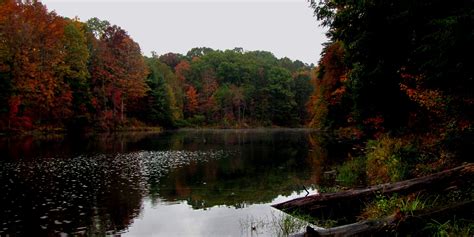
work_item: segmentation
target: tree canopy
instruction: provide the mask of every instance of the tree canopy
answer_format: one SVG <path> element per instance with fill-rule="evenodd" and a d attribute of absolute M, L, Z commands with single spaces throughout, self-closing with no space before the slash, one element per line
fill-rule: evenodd
<path fill-rule="evenodd" d="M 15 130 L 20 131 L 42 128 L 48 128 L 113 130 L 129 126 L 162 126 L 166 127 L 191 126 L 245 127 L 252 126 L 303 126 L 307 119 L 305 107 L 312 89 L 309 74 L 310 66 L 287 58 L 278 59 L 272 53 L 263 51 L 246 51 L 242 48 L 221 51 L 205 47 L 192 48 L 184 55 L 173 53 L 158 55 L 153 52 L 151 57 L 143 57 L 140 47 L 124 29 L 105 20 L 92 18 L 84 22 L 59 16 L 37 1 L 11 1 L 0 2 L 0 104 L 0 130 Z"/>
<path fill-rule="evenodd" d="M 315 81 L 316 89 L 309 104 L 313 126 L 336 129 L 354 125 L 370 135 L 385 131 L 397 134 L 418 133 L 432 134 L 444 144 L 464 144 L 462 149 L 456 145 L 456 153 L 466 148 L 467 140 L 472 140 L 472 126 L 474 106 L 472 64 L 468 58 L 473 50 L 474 34 L 473 1 L 462 0 L 448 3 L 436 0 L 422 1 L 353 1 L 341 0 L 319 1 L 311 0 L 311 4 L 317 17 L 328 30 L 329 41 L 320 60 Z"/>

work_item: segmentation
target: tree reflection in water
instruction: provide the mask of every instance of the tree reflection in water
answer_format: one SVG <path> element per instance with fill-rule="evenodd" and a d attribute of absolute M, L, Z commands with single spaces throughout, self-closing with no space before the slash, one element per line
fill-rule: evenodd
<path fill-rule="evenodd" d="M 28 138 L 23 145 L 20 140 L 0 140 L 0 153 L 4 157 L 0 167 L 0 185 L 4 191 L 0 199 L 0 235 L 5 234 L 26 236 L 41 235 L 56 235 L 60 233 L 75 233 L 87 235 L 104 235 L 124 232 L 140 214 L 145 196 L 155 206 L 185 203 L 194 209 L 209 209 L 216 206 L 225 206 L 236 209 L 242 209 L 254 204 L 268 204 L 278 196 L 287 196 L 306 187 L 322 183 L 321 175 L 327 162 L 328 152 L 318 133 L 308 130 L 262 130 L 200 130 L 180 131 L 161 134 L 134 133 L 97 136 L 54 138 L 50 140 L 36 140 Z M 12 151 L 24 146 L 24 151 Z"/>
<path fill-rule="evenodd" d="M 139 214 L 144 193 L 144 183 L 139 170 L 138 159 L 116 159 L 112 157 L 103 155 L 94 157 L 79 157 L 71 159 L 46 159 L 39 161 L 32 161 L 9 163 L 4 163 L 0 172 L 0 185 L 4 191 L 0 199 L 1 210 L 0 223 L 3 223 L 2 230 L 4 234 L 24 236 L 31 236 L 44 235 L 53 236 L 59 233 L 74 233 L 90 235 L 102 235 L 109 232 L 114 233 L 126 229 Z"/>

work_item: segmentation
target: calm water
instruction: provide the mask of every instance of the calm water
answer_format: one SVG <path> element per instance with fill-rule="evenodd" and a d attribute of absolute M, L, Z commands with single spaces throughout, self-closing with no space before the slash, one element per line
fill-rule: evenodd
<path fill-rule="evenodd" d="M 331 161 L 327 157 L 336 157 L 342 149 L 325 147 L 317 133 L 307 130 L 188 130 L 160 134 L 140 133 L 129 133 L 97 136 L 38 139 L 27 137 L 15 139 L 0 138 L 0 185 L 2 192 L 0 199 L 0 236 L 69 236 L 102 236 L 106 235 L 137 236 L 274 236 L 278 234 L 278 221 L 285 218 L 285 214 L 269 206 L 273 204 L 306 194 L 303 188 L 323 184 L 322 173 Z"/>

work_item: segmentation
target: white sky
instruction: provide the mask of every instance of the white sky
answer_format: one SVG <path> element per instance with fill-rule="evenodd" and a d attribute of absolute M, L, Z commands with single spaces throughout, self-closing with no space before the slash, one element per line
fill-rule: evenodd
<path fill-rule="evenodd" d="M 172 52 L 185 54 L 188 50 L 194 47 L 208 47 L 221 50 L 241 47 L 245 50 L 261 50 L 270 51 L 280 58 L 285 56 L 294 60 L 298 59 L 308 64 L 315 63 L 319 60 L 322 43 L 326 41 L 324 30 L 319 25 L 307 0 L 282 0 L 278 1 L 262 0 L 253 1 L 247 0 L 215 0 L 211 1 L 195 0 L 143 0 L 139 1 L 123 0 L 103 0 L 99 1 L 85 0 L 42 0 L 49 10 L 54 10 L 60 15 L 72 18 L 78 16 L 83 22 L 93 17 L 108 21 L 125 29 L 133 39 L 139 43 L 144 54 L 149 55 L 151 51 L 155 51 L 160 55 L 168 52 Z"/>

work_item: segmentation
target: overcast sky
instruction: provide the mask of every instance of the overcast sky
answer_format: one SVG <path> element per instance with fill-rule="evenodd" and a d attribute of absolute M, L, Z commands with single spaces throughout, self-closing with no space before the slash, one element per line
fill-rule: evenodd
<path fill-rule="evenodd" d="M 319 26 L 307 0 L 291 0 L 281 1 L 259 0 L 255 1 L 245 0 L 206 0 L 143 0 L 139 1 L 123 0 L 103 0 L 99 1 L 85 0 L 42 0 L 49 10 L 54 10 L 60 15 L 70 17 L 78 16 L 83 22 L 92 17 L 108 21 L 125 29 L 133 39 L 139 43 L 144 54 L 149 56 L 151 51 L 155 51 L 159 54 L 170 52 L 185 54 L 188 50 L 194 47 L 208 47 L 216 49 L 232 49 L 236 47 L 241 47 L 245 50 L 263 50 L 270 51 L 280 58 L 285 56 L 294 60 L 298 59 L 306 63 L 318 63 L 322 43 L 326 41 L 324 30 Z"/>

